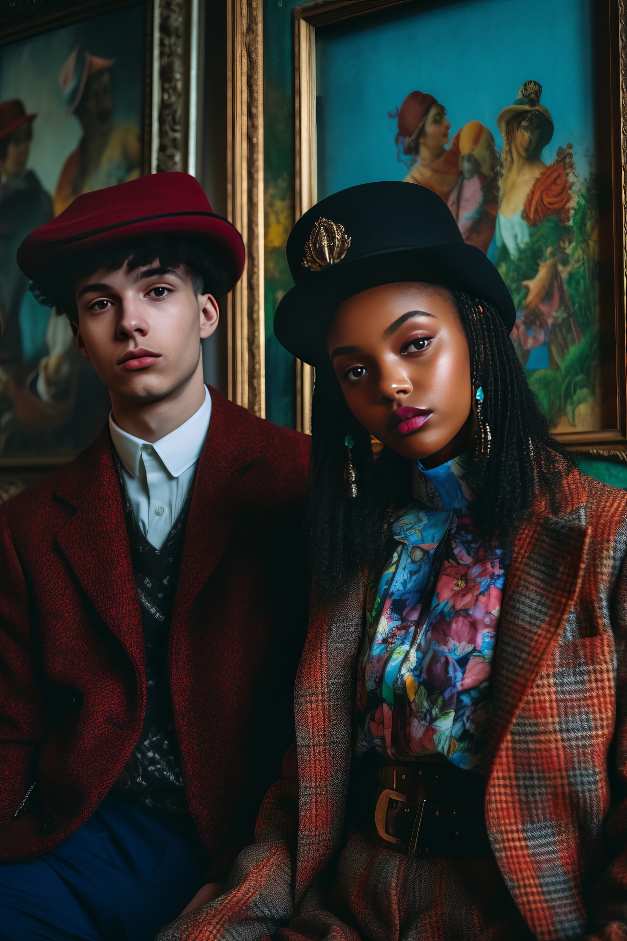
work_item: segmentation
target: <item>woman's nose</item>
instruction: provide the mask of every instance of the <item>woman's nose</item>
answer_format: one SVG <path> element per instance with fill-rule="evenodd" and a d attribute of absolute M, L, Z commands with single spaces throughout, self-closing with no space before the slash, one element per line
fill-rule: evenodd
<path fill-rule="evenodd" d="M 404 370 L 397 368 L 387 368 L 381 370 L 379 378 L 379 387 L 381 394 L 384 398 L 392 400 L 406 397 L 412 390 L 412 384 L 407 374 Z"/>

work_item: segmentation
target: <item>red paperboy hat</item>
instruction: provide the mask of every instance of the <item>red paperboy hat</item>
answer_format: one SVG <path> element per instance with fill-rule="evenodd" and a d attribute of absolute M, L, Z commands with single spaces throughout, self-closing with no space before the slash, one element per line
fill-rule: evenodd
<path fill-rule="evenodd" d="M 118 185 L 80 195 L 55 219 L 33 230 L 21 244 L 17 253 L 17 261 L 23 272 L 39 286 L 43 286 L 58 267 L 83 249 L 103 246 L 108 243 L 139 239 L 144 236 L 159 234 L 177 234 L 197 237 L 206 244 L 208 254 L 217 255 L 225 275 L 226 291 L 230 290 L 241 276 L 245 261 L 245 250 L 241 234 L 227 219 L 215 213 L 201 186 L 191 175 L 180 172 L 164 172 L 144 176 Z"/>
<path fill-rule="evenodd" d="M 9 137 L 25 124 L 30 123 L 34 120 L 37 115 L 33 113 L 28 114 L 21 100 L 18 99 L 9 100 L 0 103 L 0 141 Z"/>

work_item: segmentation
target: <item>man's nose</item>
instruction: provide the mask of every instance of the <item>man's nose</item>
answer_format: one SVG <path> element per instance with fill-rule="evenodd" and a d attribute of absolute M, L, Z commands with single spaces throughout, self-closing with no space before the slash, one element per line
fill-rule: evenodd
<path fill-rule="evenodd" d="M 134 298 L 125 298 L 120 302 L 119 315 L 117 330 L 120 335 L 124 337 L 130 337 L 136 335 L 145 336 L 148 332 L 148 323 L 141 309 L 139 302 Z"/>

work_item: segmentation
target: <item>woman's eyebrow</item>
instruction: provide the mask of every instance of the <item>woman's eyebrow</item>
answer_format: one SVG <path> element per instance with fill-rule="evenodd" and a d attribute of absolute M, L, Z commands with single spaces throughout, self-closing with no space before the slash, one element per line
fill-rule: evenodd
<path fill-rule="evenodd" d="M 397 330 L 409 319 L 420 316 L 428 317 L 433 319 L 437 319 L 434 314 L 421 310 L 410 310 L 401 315 L 386 328 L 383 333 L 384 338 L 390 336 Z M 351 355 L 358 354 L 363 351 L 359 346 L 351 345 L 336 347 L 330 354 L 330 359 L 343 355 Z"/>
<path fill-rule="evenodd" d="M 404 313 L 389 325 L 383 332 L 383 336 L 388 337 L 398 330 L 407 320 L 417 316 L 424 316 L 436 319 L 433 314 L 422 310 L 411 310 Z"/>
<path fill-rule="evenodd" d="M 360 347 L 356 346 L 338 346 L 331 352 L 330 357 L 331 360 L 338 356 L 347 355 L 357 354 L 361 352 Z"/>

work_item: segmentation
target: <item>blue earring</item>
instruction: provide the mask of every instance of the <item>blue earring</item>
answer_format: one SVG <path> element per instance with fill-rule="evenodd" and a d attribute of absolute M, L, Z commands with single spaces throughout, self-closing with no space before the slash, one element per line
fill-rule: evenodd
<path fill-rule="evenodd" d="M 482 385 L 476 387 L 474 396 L 475 406 L 474 410 L 475 414 L 477 431 L 475 445 L 476 455 L 485 460 L 489 457 L 491 449 L 491 441 L 492 437 L 490 427 L 483 414 L 483 406 L 485 399 L 485 395 Z"/>

